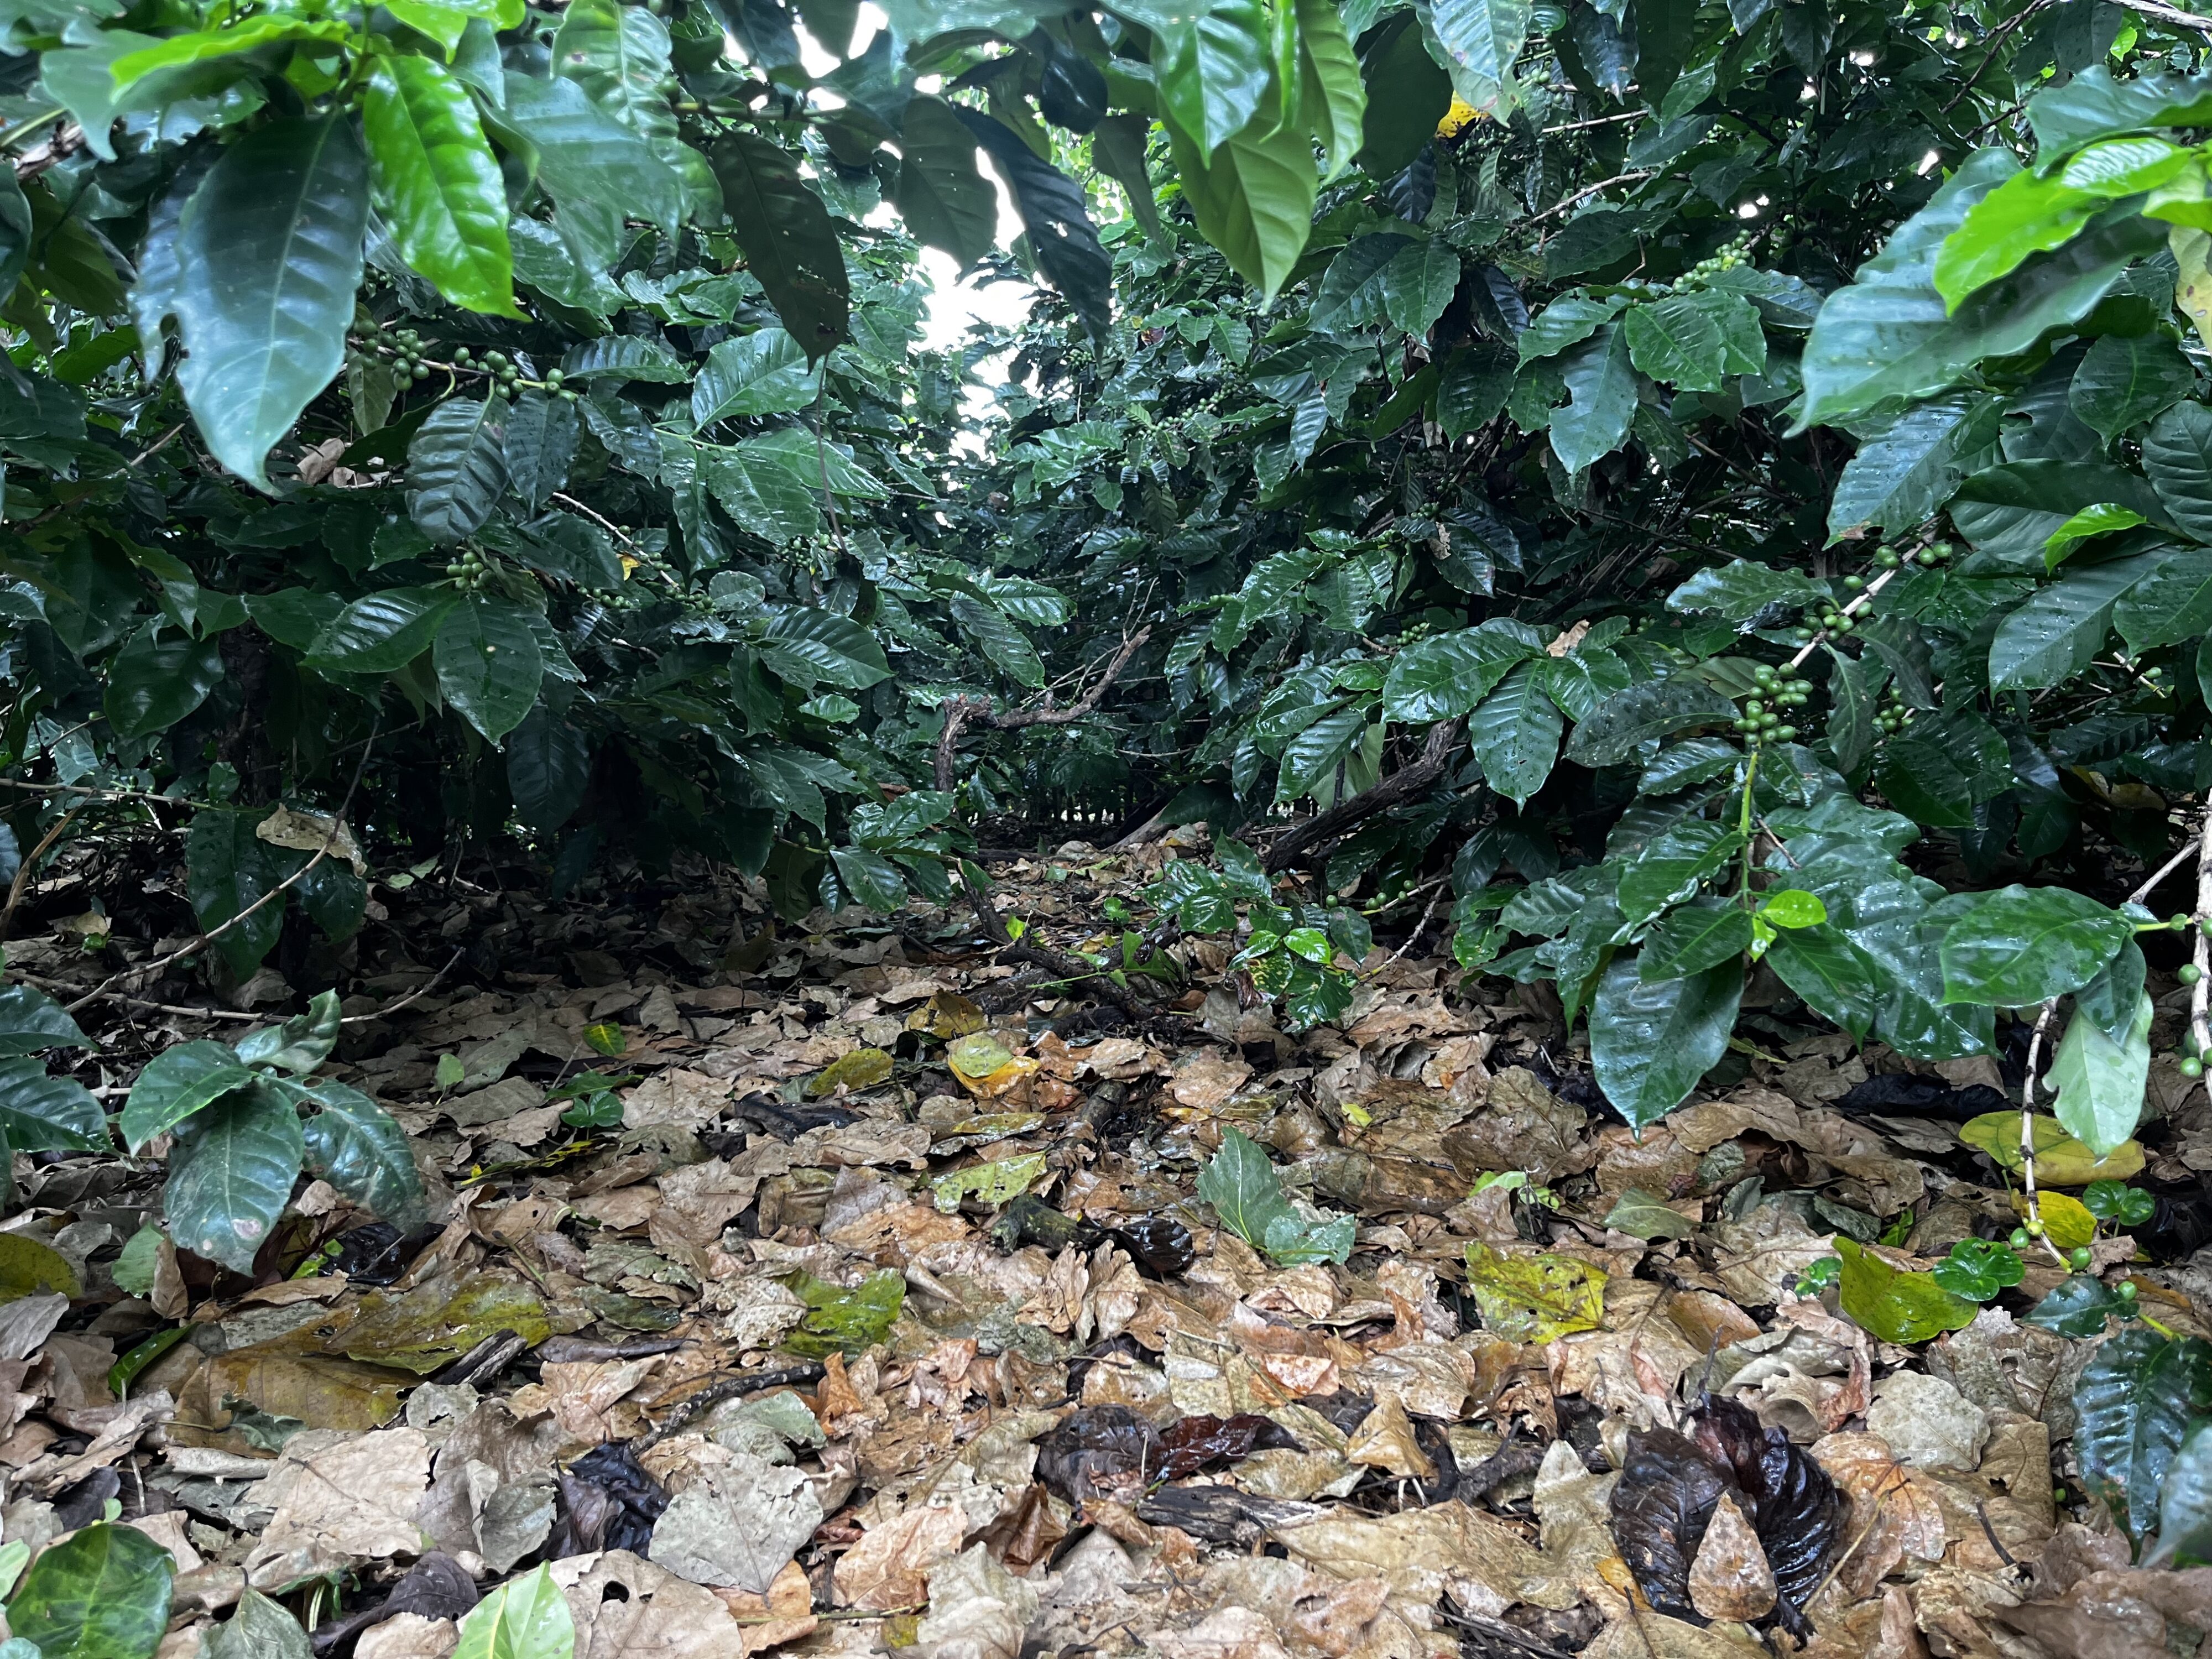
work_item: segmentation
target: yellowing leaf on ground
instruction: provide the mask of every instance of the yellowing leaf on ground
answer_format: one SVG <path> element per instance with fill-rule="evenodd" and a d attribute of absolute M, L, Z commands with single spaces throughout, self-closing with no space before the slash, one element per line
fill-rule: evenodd
<path fill-rule="evenodd" d="M 1927 1341 L 1946 1331 L 1959 1329 L 1973 1322 L 1978 1305 L 1944 1289 L 1930 1273 L 1902 1269 L 1840 1234 L 1833 1242 L 1843 1263 L 1839 1294 L 1843 1313 L 1881 1340 L 1904 1345 Z"/>
<path fill-rule="evenodd" d="M 38 1293 L 59 1292 L 74 1299 L 82 1293 L 76 1273 L 66 1257 L 46 1243 L 19 1233 L 0 1233 L 0 1302 L 9 1302 Z"/>
<path fill-rule="evenodd" d="M 907 1018 L 906 1029 L 944 1039 L 956 1039 L 981 1031 L 987 1022 L 983 1010 L 971 1000 L 955 992 L 939 990 Z"/>
<path fill-rule="evenodd" d="M 2085 1145 L 2065 1132 L 2053 1118 L 2037 1114 L 2032 1119 L 2039 1186 L 2081 1187 L 2095 1180 L 2126 1180 L 2142 1170 L 2146 1158 L 2137 1141 L 2124 1141 L 2100 1161 Z M 1959 1132 L 1961 1140 L 1984 1152 L 2007 1170 L 2017 1172 L 2022 1168 L 2020 1113 L 2002 1111 L 1981 1115 L 1965 1124 Z"/>
<path fill-rule="evenodd" d="M 931 1185 L 937 1209 L 949 1214 L 957 1210 L 964 1199 L 971 1196 L 986 1205 L 1003 1205 L 1028 1189 L 1044 1172 L 1048 1157 L 1042 1152 L 967 1167 L 936 1177 Z"/>
<path fill-rule="evenodd" d="M 1469 1285 L 1486 1328 L 1512 1341 L 1540 1344 L 1574 1332 L 1595 1329 L 1601 1323 L 1606 1273 L 1585 1263 L 1561 1255 L 1507 1255 L 1478 1241 L 1465 1248 Z"/>
<path fill-rule="evenodd" d="M 880 1048 L 863 1047 L 843 1054 L 808 1081 L 804 1089 L 807 1097 L 819 1099 L 835 1093 L 841 1086 L 854 1093 L 888 1080 L 893 1071 L 892 1055 Z"/>
<path fill-rule="evenodd" d="M 994 1098 L 1012 1090 L 1039 1070 L 1035 1059 L 1016 1056 L 997 1036 L 987 1031 L 978 1031 L 955 1040 L 948 1048 L 947 1057 L 951 1073 L 961 1085 L 980 1098 Z"/>
<path fill-rule="evenodd" d="M 2052 1191 L 2039 1191 L 2038 1197 L 2041 1219 L 2051 1242 L 2063 1250 L 2088 1246 L 2094 1239 L 2097 1224 L 2096 1218 L 2080 1200 L 2066 1194 Z M 2014 1193 L 2012 1202 L 2016 1214 L 2024 1219 L 2029 1216 L 2032 1208 L 2025 1194 Z"/>

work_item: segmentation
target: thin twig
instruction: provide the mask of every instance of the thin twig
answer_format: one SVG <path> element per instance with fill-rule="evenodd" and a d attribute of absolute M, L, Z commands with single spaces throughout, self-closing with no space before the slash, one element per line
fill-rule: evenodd
<path fill-rule="evenodd" d="M 1554 136 L 1645 118 L 1650 112 L 1639 109 L 1620 113 L 1582 120 L 1542 129 L 1541 136 Z"/>
<path fill-rule="evenodd" d="M 429 980 L 392 1003 L 371 1012 L 345 1017 L 340 1022 L 342 1025 L 374 1022 L 386 1018 L 428 994 L 466 954 L 465 948 L 457 950 L 446 963 L 434 973 Z"/>
<path fill-rule="evenodd" d="M 1567 210 L 1587 198 L 1616 185 L 1643 181 L 1656 176 L 1652 170 L 1639 168 L 1598 182 L 1577 191 L 1523 222 L 1531 225 Z"/>
<path fill-rule="evenodd" d="M 2212 33 L 2212 17 L 2188 12 L 2150 0 L 2112 0 L 2123 9 L 2169 26 L 2196 30 L 2201 33 Z"/>
<path fill-rule="evenodd" d="M 48 830 L 28 855 L 21 858 L 10 884 L 4 907 L 0 907 L 0 941 L 8 939 L 13 917 L 39 860 L 55 843 L 72 823 L 86 809 L 80 807 L 66 814 Z"/>
<path fill-rule="evenodd" d="M 2055 998 L 2043 1005 L 2032 1034 L 2022 1086 L 2021 1129 L 2023 1184 L 2027 1209 L 2027 1231 L 2063 1268 L 2069 1265 L 2049 1237 L 2042 1222 L 2035 1165 L 2036 1152 L 2033 1115 L 2033 1103 L 2040 1051 L 2050 1024 L 2056 1012 L 2058 1000 Z"/>

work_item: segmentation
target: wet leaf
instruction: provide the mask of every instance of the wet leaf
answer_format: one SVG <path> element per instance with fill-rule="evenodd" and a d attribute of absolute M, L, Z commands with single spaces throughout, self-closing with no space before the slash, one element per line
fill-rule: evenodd
<path fill-rule="evenodd" d="M 1109 1230 L 1107 1236 L 1128 1253 L 1139 1268 L 1162 1277 L 1176 1277 L 1187 1271 L 1195 1259 L 1194 1243 L 1188 1228 L 1170 1216 L 1140 1217 Z"/>
<path fill-rule="evenodd" d="M 140 1531 L 117 1524 L 98 1522 L 46 1551 L 33 1562 L 6 1610 L 13 1636 L 33 1644 L 42 1659 L 151 1659 L 168 1620 L 173 1565 L 168 1553 Z"/>
<path fill-rule="evenodd" d="M 1257 1448 L 1296 1447 L 1296 1440 L 1264 1415 L 1241 1412 L 1225 1419 L 1208 1414 L 1184 1417 L 1168 1427 L 1160 1436 L 1161 1460 L 1158 1478 L 1172 1480 L 1194 1474 L 1212 1462 L 1240 1460 Z"/>
<path fill-rule="evenodd" d="M 1159 1433 L 1150 1420 L 1126 1406 L 1108 1404 L 1082 1407 L 1037 1440 L 1036 1476 L 1055 1494 L 1072 1504 L 1081 1504 L 1097 1496 L 1115 1497 L 1127 1502 L 1160 1478 L 1166 1455 Z"/>
<path fill-rule="evenodd" d="M 2085 1340 L 2102 1334 L 2108 1316 L 2127 1318 L 2136 1311 L 2134 1303 L 2119 1296 L 2100 1279 L 2090 1274 L 2072 1274 L 2044 1297 L 2033 1310 L 2021 1317 L 2021 1322 L 2072 1339 Z"/>
<path fill-rule="evenodd" d="M 780 1343 L 784 1351 L 806 1358 L 823 1358 L 833 1353 L 855 1355 L 887 1334 L 904 1304 L 905 1281 L 898 1271 L 890 1270 L 872 1274 L 850 1291 L 801 1272 L 787 1283 L 810 1310 L 798 1328 Z"/>
<path fill-rule="evenodd" d="M 2088 1246 L 2094 1239 L 2099 1218 L 2085 1203 L 2057 1191 L 2038 1191 L 2037 1204 L 2044 1226 L 2052 1243 L 2063 1250 Z M 2015 1213 L 2024 1220 L 2030 1216 L 2030 1206 L 2025 1194 L 2014 1194 L 2013 1204 Z M 2132 1191 L 2112 1182 L 2092 1184 L 2116 1188 L 2122 1191 Z M 2144 1200 L 2146 1219 L 2151 1203 L 2149 1194 L 2136 1194 Z"/>
<path fill-rule="evenodd" d="M 2098 1180 L 2124 1181 L 2140 1172 L 2146 1163 L 2141 1146 L 2133 1140 L 2124 1141 L 2101 1159 L 2048 1116 L 2038 1114 L 2032 1118 L 2039 1185 L 2081 1187 Z M 2014 1173 L 2021 1170 L 2021 1115 L 2016 1110 L 1985 1113 L 1967 1121 L 1959 1131 L 1961 1140 L 1989 1156 L 2002 1167 Z"/>
<path fill-rule="evenodd" d="M 1839 1296 L 1844 1313 L 1881 1340 L 1906 1345 L 1930 1340 L 1945 1331 L 1961 1328 L 1974 1319 L 1978 1304 L 1947 1290 L 1932 1274 L 1899 1269 L 1851 1239 L 1838 1235 L 1834 1246 L 1843 1262 Z"/>
<path fill-rule="evenodd" d="M 487 1271 L 451 1278 L 432 1278 L 405 1290 L 370 1292 L 361 1298 L 353 1318 L 333 1341 L 334 1351 L 357 1360 L 400 1367 L 423 1375 L 438 1369 L 499 1331 L 514 1332 L 533 1347 L 552 1333 L 544 1302 L 525 1279 Z"/>
<path fill-rule="evenodd" d="M 2191 1420 L 2212 1409 L 2212 1345 L 2194 1337 L 2166 1337 L 2139 1324 L 2122 1330 L 2099 1346 L 2084 1368 L 2073 1395 L 2078 1421 L 2074 1447 L 2084 1482 L 2109 1508 L 2130 1536 L 2139 1540 L 2153 1527 L 2160 1495 Z"/>
<path fill-rule="evenodd" d="M 2021 1283 L 2026 1269 L 2018 1253 L 2006 1243 L 1971 1238 L 1954 1244 L 1948 1256 L 1936 1266 L 1930 1274 L 1937 1285 L 1954 1295 L 1977 1303 L 1990 1301 L 2004 1289 Z"/>
<path fill-rule="evenodd" d="M 1469 1285 L 1486 1329 L 1511 1341 L 1541 1344 L 1573 1332 L 1596 1329 L 1602 1322 L 1606 1273 L 1583 1262 L 1556 1254 L 1508 1255 L 1477 1241 L 1465 1248 Z"/>

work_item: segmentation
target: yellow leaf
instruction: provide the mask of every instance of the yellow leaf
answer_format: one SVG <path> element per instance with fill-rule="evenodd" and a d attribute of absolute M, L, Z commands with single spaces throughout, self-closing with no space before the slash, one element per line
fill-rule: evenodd
<path fill-rule="evenodd" d="M 1447 139 L 1455 137 L 1475 121 L 1486 118 L 1482 112 L 1455 95 L 1437 130 L 1437 136 Z"/>
<path fill-rule="evenodd" d="M 2040 1191 L 2039 1195 L 2041 1217 L 2048 1238 L 2060 1249 L 2069 1250 L 2090 1245 L 2094 1239 L 2097 1224 L 2095 1218 L 2079 1200 L 2056 1191 Z M 2016 1213 L 2024 1219 L 2030 1214 L 2030 1206 L 2024 1194 L 2014 1193 L 2012 1202 Z M 2039 1178 L 2042 1176 L 2043 1161 L 2039 1158 Z"/>
<path fill-rule="evenodd" d="M 980 1030 L 960 1037 L 948 1047 L 947 1060 L 951 1071 L 964 1081 L 988 1077 L 1012 1061 L 1014 1057 L 1010 1048 L 994 1034 Z"/>
<path fill-rule="evenodd" d="M 10 1302 L 33 1294 L 58 1291 L 74 1298 L 82 1294 L 82 1287 L 69 1260 L 46 1243 L 21 1234 L 0 1232 L 0 1302 Z"/>
<path fill-rule="evenodd" d="M 884 1049 L 863 1047 L 841 1056 L 808 1081 L 804 1089 L 808 1098 L 821 1098 L 834 1092 L 842 1085 L 854 1093 L 888 1080 L 893 1072 L 893 1057 Z"/>
<path fill-rule="evenodd" d="M 2097 1180 L 2125 1180 L 2142 1170 L 2146 1160 L 2139 1144 L 2130 1139 L 2100 1161 L 2083 1144 L 2064 1132 L 2053 1118 L 2036 1114 L 2033 1124 L 2039 1186 L 2081 1187 Z M 1962 1141 L 1985 1153 L 2007 1170 L 2019 1172 L 2023 1164 L 2021 1149 L 2021 1115 L 2012 1110 L 1980 1115 L 1963 1126 L 1959 1132 Z"/>
<path fill-rule="evenodd" d="M 619 1026 L 611 1022 L 599 1022 L 586 1026 L 582 1033 L 586 1042 L 596 1053 L 609 1058 L 619 1057 L 625 1052 L 627 1046 L 626 1039 Z"/>
<path fill-rule="evenodd" d="M 940 989 L 908 1017 L 906 1029 L 944 1039 L 960 1038 L 982 1030 L 987 1022 L 985 1013 L 976 1003 L 957 993 Z"/>
<path fill-rule="evenodd" d="M 1512 1341 L 1542 1344 L 1565 1334 L 1598 1328 L 1603 1318 L 1603 1291 L 1607 1275 L 1586 1263 L 1556 1253 L 1508 1256 L 1477 1241 L 1465 1248 L 1470 1288 L 1486 1329 Z"/>

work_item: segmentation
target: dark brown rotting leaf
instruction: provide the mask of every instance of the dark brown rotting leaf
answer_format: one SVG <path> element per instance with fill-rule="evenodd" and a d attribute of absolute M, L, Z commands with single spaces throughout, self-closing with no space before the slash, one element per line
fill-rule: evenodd
<path fill-rule="evenodd" d="M 671 1501 L 665 1490 L 639 1465 L 632 1446 L 609 1443 L 591 1449 L 558 1477 L 559 1516 L 544 1552 L 550 1560 L 603 1549 L 620 1549 L 648 1557 L 653 1526 Z"/>
<path fill-rule="evenodd" d="M 1689 1601 L 1689 1569 L 1718 1499 L 1734 1483 L 1694 1441 L 1670 1429 L 1631 1433 L 1623 1468 L 1610 1500 L 1614 1540 L 1647 1601 L 1656 1611 L 1699 1625 L 1705 1622 Z"/>
<path fill-rule="evenodd" d="M 1615 1540 L 1651 1605 L 1669 1615 L 1702 1622 L 1688 1604 L 1688 1571 L 1720 1495 L 1732 1492 L 1765 1550 L 1778 1587 L 1776 1616 L 1793 1634 L 1805 1634 L 1802 1606 L 1818 1588 L 1840 1531 L 1844 1505 L 1829 1476 L 1780 1429 L 1764 1426 L 1748 1407 L 1707 1395 L 1692 1416 L 1687 1437 L 1665 1429 L 1630 1436 L 1627 1462 L 1612 1499 Z"/>
<path fill-rule="evenodd" d="M 1153 1525 L 1170 1525 L 1206 1541 L 1249 1550 L 1271 1528 L 1310 1520 L 1329 1512 L 1324 1506 L 1293 1500 L 1263 1498 L 1218 1485 L 1183 1487 L 1165 1486 L 1143 1498 L 1134 1505 L 1139 1518 Z"/>
<path fill-rule="evenodd" d="M 1158 1215 L 1139 1218 L 1107 1231 L 1107 1237 L 1128 1253 L 1140 1270 L 1164 1278 L 1180 1276 L 1192 1265 L 1195 1255 L 1194 1240 L 1187 1225 L 1171 1217 Z"/>
<path fill-rule="evenodd" d="M 1151 1421 L 1127 1406 L 1103 1404 L 1079 1409 L 1038 1440 L 1037 1478 L 1066 1502 L 1079 1504 L 1097 1495 L 1128 1501 L 1159 1476 L 1164 1456 L 1158 1433 Z"/>
<path fill-rule="evenodd" d="M 1510 1434 L 1495 1452 L 1478 1464 L 1459 1470 L 1456 1495 L 1464 1501 L 1474 1503 L 1510 1481 L 1534 1474 L 1541 1466 L 1547 1447 L 1533 1440 Z M 1433 1460 L 1437 1455 L 1425 1440 L 1419 1442 Z M 1417 1439 L 1420 1425 L 1417 1419 Z"/>
<path fill-rule="evenodd" d="M 477 1605 L 480 1598 L 475 1582 L 453 1557 L 439 1551 L 425 1554 L 394 1586 L 387 1598 L 317 1626 L 311 1635 L 311 1648 L 316 1655 L 327 1654 L 368 1628 L 406 1612 L 430 1620 L 459 1620 Z"/>
<path fill-rule="evenodd" d="M 1172 1480 L 1195 1473 L 1212 1462 L 1243 1458 L 1256 1448 L 1296 1448 L 1296 1439 L 1267 1417 L 1255 1413 L 1237 1413 L 1225 1419 L 1210 1414 L 1186 1416 L 1171 1425 L 1160 1435 L 1163 1460 L 1158 1477 Z"/>

